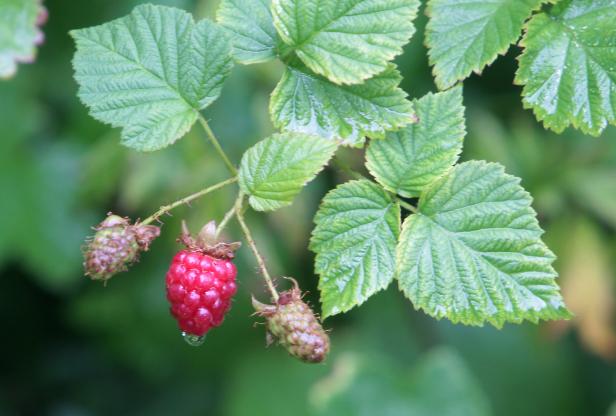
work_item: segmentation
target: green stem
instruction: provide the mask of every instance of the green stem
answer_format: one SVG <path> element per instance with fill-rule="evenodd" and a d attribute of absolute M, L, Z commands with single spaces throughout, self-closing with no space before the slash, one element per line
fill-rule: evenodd
<path fill-rule="evenodd" d="M 419 212 L 417 208 L 414 206 L 399 198 L 397 198 L 397 200 L 400 205 L 401 206 L 407 210 L 416 214 Z"/>
<path fill-rule="evenodd" d="M 210 127 L 208 123 L 203 116 L 200 114 L 198 115 L 200 123 L 204 129 L 208 138 L 223 161 L 232 175 L 237 176 L 238 172 L 236 168 L 230 160 L 222 148 L 218 140 Z"/>
<path fill-rule="evenodd" d="M 222 188 L 237 181 L 237 177 L 233 177 L 206 188 L 198 192 L 185 197 L 165 206 L 163 206 L 153 214 L 144 220 L 140 222 L 140 225 L 146 225 L 151 223 L 157 220 L 162 216 L 179 206 L 187 204 L 205 195 Z"/>
<path fill-rule="evenodd" d="M 236 216 L 244 234 L 247 242 L 253 252 L 258 264 L 260 270 L 266 283 L 274 302 L 278 303 L 279 295 L 268 271 L 265 265 L 265 262 L 258 250 L 251 233 L 244 219 L 242 205 L 243 205 L 244 195 L 240 193 L 236 202 L 235 207 Z"/>
<path fill-rule="evenodd" d="M 217 240 L 219 236 L 226 226 L 230 220 L 235 214 L 236 210 L 235 205 L 225 214 L 222 221 L 219 224 L 216 231 L 215 237 Z"/>
<path fill-rule="evenodd" d="M 354 179 L 365 179 L 365 177 L 360 173 L 354 170 L 349 166 L 346 163 L 342 162 L 340 158 L 336 156 L 332 161 L 332 165 L 339 170 Z"/>

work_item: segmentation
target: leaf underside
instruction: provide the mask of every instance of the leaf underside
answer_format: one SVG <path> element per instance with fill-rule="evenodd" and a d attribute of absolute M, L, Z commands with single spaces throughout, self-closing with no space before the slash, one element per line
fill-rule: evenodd
<path fill-rule="evenodd" d="M 316 253 L 315 268 L 320 277 L 319 284 L 324 317 L 344 312 L 362 303 L 375 293 L 387 287 L 393 278 L 395 266 L 395 248 L 400 226 L 400 209 L 398 203 L 378 185 L 368 180 L 359 180 L 346 183 L 327 194 L 315 218 L 316 225 L 311 238 L 310 249 Z"/>
<path fill-rule="evenodd" d="M 611 0 L 563 0 L 553 7 L 549 13 L 536 14 L 527 25 L 525 36 L 520 44 L 525 48 L 519 59 L 519 68 L 515 79 L 516 83 L 524 86 L 522 91 L 524 107 L 532 109 L 536 116 L 548 128 L 560 133 L 570 125 L 596 137 L 601 134 L 608 124 L 615 124 L 616 118 L 616 33 L 614 29 L 616 20 L 616 3 Z"/>
<path fill-rule="evenodd" d="M 462 101 L 462 87 L 456 87 L 448 91 L 434 94 L 429 94 L 413 102 L 419 121 L 398 131 L 388 133 L 386 139 L 371 141 L 366 154 L 366 166 L 379 183 L 387 189 L 404 197 L 417 197 L 431 182 L 444 173 L 457 161 L 462 148 L 465 130 L 464 107 Z"/>
<path fill-rule="evenodd" d="M 167 146 L 183 136 L 198 118 L 198 112 L 212 103 L 220 94 L 222 86 L 232 67 L 231 50 L 222 28 L 206 19 L 194 24 L 191 15 L 181 10 L 162 6 L 144 5 L 135 8 L 130 15 L 99 26 L 71 31 L 78 47 L 74 59 L 75 78 L 79 84 L 79 98 L 89 107 L 92 117 L 116 127 L 122 127 L 122 141 L 126 146 L 143 151 L 153 151 Z"/>
<path fill-rule="evenodd" d="M 504 173 L 502 166 L 492 163 L 472 161 L 458 165 L 435 182 L 422 194 L 418 214 L 409 216 L 404 223 L 397 252 L 397 278 L 401 289 L 416 307 L 437 318 L 445 317 L 456 323 L 471 325 L 483 325 L 486 321 L 499 328 L 506 322 L 514 322 L 565 319 L 570 317 L 555 282 L 556 274 L 551 265 L 555 257 L 541 240 L 542 231 L 539 226 L 528 194 L 519 184 L 519 179 Z"/>

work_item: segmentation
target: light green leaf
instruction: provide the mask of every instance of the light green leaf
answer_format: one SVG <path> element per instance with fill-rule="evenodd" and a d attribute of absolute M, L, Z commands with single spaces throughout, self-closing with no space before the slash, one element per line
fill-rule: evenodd
<path fill-rule="evenodd" d="M 402 127 L 415 120 L 411 102 L 406 99 L 406 93 L 398 87 L 402 77 L 392 64 L 386 71 L 359 85 L 343 86 L 337 85 L 320 76 L 314 74 L 304 67 L 288 66 L 284 75 L 272 95 L 270 110 L 274 125 L 283 130 L 313 134 L 345 144 L 355 145 L 362 144 L 365 136 L 384 137 L 386 131 Z"/>
<path fill-rule="evenodd" d="M 8 78 L 14 75 L 17 69 L 17 62 L 31 62 L 35 59 L 36 49 L 36 45 L 40 44 L 43 40 L 43 34 L 38 27 L 46 18 L 47 13 L 40 0 L 2 0 L 0 3 L 0 78 Z"/>
<path fill-rule="evenodd" d="M 494 0 L 482 2 L 474 0 L 429 0 L 426 13 L 431 17 L 426 28 L 426 42 L 429 48 L 429 59 L 434 68 L 435 81 L 439 89 L 445 89 L 468 76 L 473 72 L 480 73 L 486 65 L 491 64 L 499 54 L 504 54 L 520 35 L 524 21 L 531 15 L 532 11 L 540 7 L 542 0 Z"/>
<path fill-rule="evenodd" d="M 227 29 L 230 34 L 234 57 L 239 63 L 250 64 L 264 62 L 276 58 L 281 41 L 274 26 L 271 11 L 271 0 L 222 0 L 217 13 L 217 19 L 223 27 Z"/>
<path fill-rule="evenodd" d="M 532 109 L 536 116 L 548 128 L 560 133 L 570 125 L 592 135 L 599 136 L 609 123 L 614 124 L 616 120 L 616 34 L 614 27 L 616 20 L 616 3 L 612 0 L 563 0 L 553 7 L 549 13 L 542 13 L 533 17 L 527 26 L 526 33 L 521 43 L 525 50 L 519 59 L 519 68 L 514 82 L 524 86 L 522 94 L 525 107 Z"/>
<path fill-rule="evenodd" d="M 283 41 L 295 50 L 298 57 L 313 71 L 338 84 L 357 84 L 387 69 L 388 62 L 402 52 L 402 48 L 414 33 L 415 29 L 412 22 L 416 16 L 419 4 L 418 0 L 272 0 L 272 9 L 275 26 Z"/>
<path fill-rule="evenodd" d="M 457 161 L 462 148 L 465 131 L 464 109 L 462 101 L 462 87 L 457 87 L 448 91 L 435 94 L 429 94 L 414 102 L 419 122 L 396 132 L 389 132 L 385 140 L 373 140 L 369 145 L 366 156 L 368 169 L 380 184 L 389 190 L 405 197 L 417 197 L 434 179 L 443 174 Z"/>
<path fill-rule="evenodd" d="M 324 317 L 344 312 L 362 303 L 375 293 L 387 287 L 393 278 L 395 266 L 395 248 L 400 228 L 400 208 L 395 199 L 376 184 L 367 180 L 359 180 L 346 183 L 327 194 L 315 218 L 316 227 L 313 231 L 310 247 L 316 254 L 315 268 L 320 277 L 319 286 Z"/>
<path fill-rule="evenodd" d="M 537 321 L 541 319 L 565 319 L 570 317 L 555 282 L 556 274 L 551 265 L 555 257 L 541 239 L 542 231 L 536 219 L 536 214 L 531 207 L 531 197 L 519 184 L 519 179 L 506 174 L 500 164 L 472 161 L 458 165 L 447 174 L 436 180 L 420 197 L 419 213 L 406 218 L 397 250 L 397 276 L 401 289 L 416 307 L 437 318 L 445 317 L 456 323 L 481 326 L 486 321 L 499 328 L 506 322 Z"/>
<path fill-rule="evenodd" d="M 79 97 L 89 107 L 92 116 L 115 127 L 122 127 L 122 142 L 127 146 L 143 151 L 157 150 L 171 144 L 184 135 L 198 118 L 198 112 L 208 106 L 219 96 L 222 86 L 232 67 L 231 50 L 223 29 L 206 19 L 194 24 L 191 15 L 181 10 L 162 6 L 144 5 L 135 8 L 130 15 L 96 27 L 71 31 L 78 47 L 74 59 L 75 77 L 80 86 Z"/>
<path fill-rule="evenodd" d="M 260 211 L 272 211 L 291 204 L 293 200 L 303 187 L 317 175 L 333 155 L 337 147 L 335 143 L 318 137 L 300 134 L 276 134 L 260 142 L 245 153 L 240 164 L 239 181 L 241 190 L 249 196 L 249 202 L 254 209 Z"/>

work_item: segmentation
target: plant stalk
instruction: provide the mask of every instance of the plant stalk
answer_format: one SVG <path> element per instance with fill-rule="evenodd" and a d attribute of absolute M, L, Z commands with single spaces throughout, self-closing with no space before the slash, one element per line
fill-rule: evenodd
<path fill-rule="evenodd" d="M 279 296 L 271 277 L 265 265 L 265 262 L 258 250 L 251 233 L 244 219 L 242 207 L 244 198 L 244 194 L 240 194 L 235 205 L 235 209 L 236 217 L 240 225 L 245 236 L 245 238 L 253 253 L 257 261 L 258 265 L 272 297 L 272 300 L 276 303 L 278 302 Z"/>
<path fill-rule="evenodd" d="M 204 129 L 208 138 L 223 161 L 229 171 L 233 176 L 237 176 L 238 172 L 236 168 L 230 160 L 222 148 L 219 142 L 214 133 L 205 119 L 201 114 L 198 115 L 200 123 Z"/>
<path fill-rule="evenodd" d="M 234 205 L 225 215 L 220 223 L 218 224 L 217 229 L 215 234 L 215 238 L 218 239 L 218 238 L 232 217 L 236 214 L 235 202 Z"/>
<path fill-rule="evenodd" d="M 401 206 L 407 210 L 415 214 L 416 214 L 419 212 L 417 208 L 409 203 L 399 198 L 397 198 L 397 200 L 400 205 Z"/>
<path fill-rule="evenodd" d="M 237 177 L 233 177 L 206 188 L 200 191 L 185 197 L 165 206 L 163 206 L 153 214 L 144 220 L 140 222 L 140 225 L 147 225 L 157 220 L 162 216 L 166 214 L 179 206 L 187 204 L 201 197 L 219 189 L 220 189 L 237 181 Z"/>

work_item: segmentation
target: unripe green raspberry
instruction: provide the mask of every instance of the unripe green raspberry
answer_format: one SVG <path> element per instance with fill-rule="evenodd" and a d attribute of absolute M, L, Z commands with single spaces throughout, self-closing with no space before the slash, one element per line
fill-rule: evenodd
<path fill-rule="evenodd" d="M 312 310 L 302 299 L 302 295 L 296 281 L 294 288 L 280 294 L 278 301 L 275 305 L 265 305 L 253 298 L 253 305 L 258 315 L 266 317 L 267 337 L 268 346 L 275 340 L 281 345 L 293 356 L 307 363 L 318 363 L 323 362 L 329 352 L 330 344 L 329 337 Z"/>
<path fill-rule="evenodd" d="M 148 250 L 150 244 L 160 233 L 159 227 L 148 225 L 131 225 L 128 219 L 110 213 L 107 218 L 95 228 L 96 234 L 87 240 L 84 249 L 84 264 L 85 274 L 93 280 L 101 280 L 105 282 L 116 274 L 127 270 L 129 265 L 138 260 L 140 252 Z"/>

